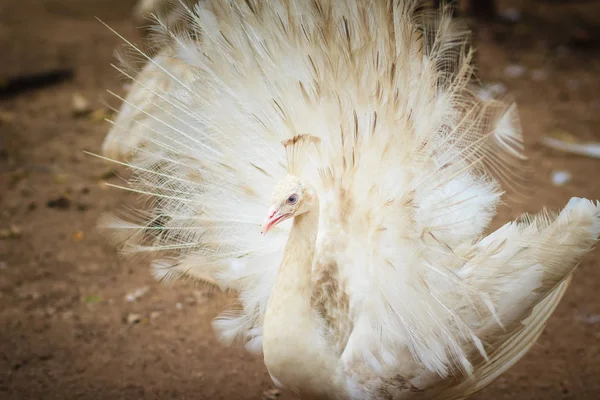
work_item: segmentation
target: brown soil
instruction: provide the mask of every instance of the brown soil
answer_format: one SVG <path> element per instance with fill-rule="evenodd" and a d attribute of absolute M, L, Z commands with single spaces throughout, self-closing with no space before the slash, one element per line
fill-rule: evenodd
<path fill-rule="evenodd" d="M 260 398 L 273 387 L 261 361 L 239 348 L 224 348 L 215 341 L 210 325 L 211 319 L 231 301 L 227 296 L 190 285 L 163 286 L 152 280 L 145 262 L 122 262 L 98 234 L 94 226 L 100 213 L 132 200 L 132 195 L 103 186 L 102 181 L 118 183 L 120 177 L 109 177 L 104 162 L 82 153 L 82 149 L 98 152 L 108 123 L 89 117 L 73 118 L 71 105 L 73 93 L 81 92 L 96 109 L 119 104 L 104 91 L 108 88 L 123 94 L 122 81 L 109 64 L 120 40 L 92 17 L 99 17 L 127 37 L 140 40 L 131 18 L 133 0 L 21 0 L 0 2 L 0 77 L 62 65 L 72 66 L 76 74 L 72 81 L 0 99 L 0 397 L 8 399 L 145 399 L 158 398 L 175 399 Z M 538 137 L 559 128 L 586 140 L 600 140 L 600 54 L 596 40 L 600 7 L 592 2 L 566 6 L 526 2 L 532 14 L 517 25 L 482 29 L 478 36 L 480 75 L 483 81 L 503 82 L 518 101 L 534 170 L 534 193 L 524 204 L 502 213 L 503 218 L 546 206 L 557 210 L 573 195 L 600 199 L 600 161 L 552 152 L 538 144 Z M 522 361 L 476 399 L 600 399 L 600 303 L 597 298 L 600 276 L 600 252 L 596 251 L 583 261 L 569 291 L 538 343 Z M 564 186 L 554 187 L 550 180 L 552 170 L 569 170 L 574 178 Z M 521 78 L 506 78 L 503 68 L 512 63 L 522 64 L 528 70 Z M 128 302 L 124 296 L 146 285 L 149 289 L 138 301 Z M 541 68 L 548 74 L 543 80 L 532 79 L 531 70 Z M 139 323 L 126 323 L 133 313 L 139 315 Z M 282 399 L 294 399 L 293 394 L 281 393 Z"/>

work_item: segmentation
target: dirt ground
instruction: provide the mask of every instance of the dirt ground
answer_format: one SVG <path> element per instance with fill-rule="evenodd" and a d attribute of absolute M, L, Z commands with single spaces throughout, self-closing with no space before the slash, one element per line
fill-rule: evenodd
<path fill-rule="evenodd" d="M 110 176 L 104 162 L 82 153 L 81 149 L 98 152 L 109 125 L 101 119 L 105 103 L 118 106 L 105 89 L 123 93 L 123 81 L 109 65 L 119 39 L 92 17 L 97 16 L 128 38 L 141 40 L 131 17 L 133 0 L 0 0 L 0 79 L 42 67 L 71 66 L 75 72 L 74 78 L 60 84 L 0 98 L 0 399 L 259 399 L 277 394 L 260 359 L 239 348 L 225 348 L 216 342 L 209 322 L 233 300 L 228 296 L 193 285 L 164 286 L 153 281 L 146 263 L 120 260 L 94 229 L 101 212 L 134 200 L 132 195 L 104 186 L 104 181 L 119 183 L 119 176 Z M 584 140 L 600 140 L 600 45 L 598 37 L 600 6 L 591 1 L 565 6 L 529 0 L 524 14 L 516 25 L 503 24 L 480 31 L 477 42 L 480 77 L 485 82 L 501 83 L 517 98 L 534 172 L 533 195 L 524 203 L 501 212 L 502 219 L 546 206 L 557 210 L 572 196 L 600 199 L 600 160 L 561 154 L 539 145 L 540 136 L 562 129 Z M 538 343 L 526 357 L 476 399 L 600 399 L 600 304 L 598 297 L 600 274 L 600 251 L 596 250 L 583 261 L 567 294 Z M 87 98 L 97 113 L 77 118 L 72 115 L 72 97 L 77 91 Z M 551 172 L 559 170 L 569 171 L 573 178 L 562 187 L 552 185 Z M 147 289 L 140 297 L 129 302 L 126 295 Z M 280 393 L 281 399 L 295 399 L 292 394 Z"/>

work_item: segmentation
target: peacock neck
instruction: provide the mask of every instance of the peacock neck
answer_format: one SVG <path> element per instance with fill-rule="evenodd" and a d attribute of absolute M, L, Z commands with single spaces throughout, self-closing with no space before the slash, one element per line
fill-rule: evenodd
<path fill-rule="evenodd" d="M 265 363 L 274 381 L 284 387 L 291 389 L 314 388 L 318 393 L 320 387 L 324 393 L 331 388 L 331 381 L 335 365 L 327 357 L 327 343 L 324 342 L 323 323 L 319 314 L 311 307 L 311 296 L 312 292 L 311 281 L 312 268 L 315 251 L 319 214 L 317 204 L 312 210 L 295 218 L 293 224 L 271 296 L 268 303 L 263 328 L 263 346 Z"/>
<path fill-rule="evenodd" d="M 318 204 L 318 203 L 307 212 L 295 217 L 284 252 L 281 264 L 277 274 L 275 283 L 268 306 L 266 317 L 281 319 L 286 315 L 293 315 L 309 318 L 311 314 L 311 284 L 312 266 L 315 253 L 316 238 L 318 230 L 318 221 L 319 215 Z"/>
<path fill-rule="evenodd" d="M 310 211 L 295 217 L 284 252 L 282 262 L 279 269 L 276 280 L 276 286 L 282 286 L 286 289 L 291 289 L 299 293 L 303 293 L 303 298 L 310 300 L 312 266 L 314 258 L 319 214 L 317 206 Z"/>

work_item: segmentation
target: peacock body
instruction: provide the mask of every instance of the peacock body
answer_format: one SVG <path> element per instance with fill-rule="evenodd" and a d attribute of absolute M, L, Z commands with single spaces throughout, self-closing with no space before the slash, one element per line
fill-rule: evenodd
<path fill-rule="evenodd" d="M 241 340 L 249 351 L 264 354 L 266 367 L 277 385 L 308 395 L 339 399 L 462 399 L 488 385 L 530 349 L 566 290 L 575 267 L 596 242 L 600 233 L 600 205 L 575 197 L 557 216 L 544 212 L 509 223 L 488 235 L 487 230 L 505 189 L 515 186 L 525 156 L 515 104 L 507 100 L 478 97 L 467 31 L 444 10 L 427 10 L 412 0 L 202 0 L 192 8 L 182 7 L 186 29 L 172 29 L 159 19 L 156 29 L 162 38 L 160 53 L 152 57 L 132 47 L 150 61 L 137 76 L 124 71 L 134 82 L 103 148 L 106 155 L 131 167 L 134 176 L 126 188 L 152 200 L 128 220 L 107 217 L 101 225 L 111 230 L 126 252 L 153 254 L 153 274 L 162 280 L 188 276 L 212 280 L 222 288 L 238 292 L 240 307 L 223 315 L 213 323 L 218 336 L 226 345 Z"/>

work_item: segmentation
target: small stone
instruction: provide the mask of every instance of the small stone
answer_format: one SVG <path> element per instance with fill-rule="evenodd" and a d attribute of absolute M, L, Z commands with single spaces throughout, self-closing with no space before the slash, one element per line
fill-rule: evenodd
<path fill-rule="evenodd" d="M 175 306 L 177 308 L 175 309 L 182 310 L 183 308 L 183 304 L 179 302 L 177 302 Z"/>
<path fill-rule="evenodd" d="M 263 400 L 274 400 L 280 397 L 281 393 L 282 392 L 278 389 L 274 388 L 264 391 L 263 394 Z"/>
<path fill-rule="evenodd" d="M 151 312 L 149 316 L 151 320 L 154 320 L 158 318 L 162 313 L 163 312 L 158 311 L 154 311 L 152 312 Z"/>
<path fill-rule="evenodd" d="M 17 238 L 21 236 L 21 231 L 19 227 L 11 224 L 8 228 L 0 230 L 0 239 L 8 239 Z"/>
<path fill-rule="evenodd" d="M 74 93 L 72 97 L 72 112 L 75 117 L 77 117 L 89 114 L 92 110 L 88 101 L 84 96 L 79 93 Z"/>
<path fill-rule="evenodd" d="M 7 267 L 7 263 L 2 261 L 1 263 L 0 261 L 0 270 L 8 268 Z"/>
<path fill-rule="evenodd" d="M 556 171 L 552 172 L 552 183 L 556 186 L 561 186 L 567 183 L 571 180 L 572 176 L 571 175 L 568 171 Z"/>
<path fill-rule="evenodd" d="M 143 287 L 135 289 L 133 292 L 128 293 L 125 297 L 127 302 L 134 302 L 141 298 L 142 297 L 148 292 L 150 288 L 147 285 Z"/>
<path fill-rule="evenodd" d="M 140 322 L 142 318 L 141 315 L 133 313 L 131 313 L 127 315 L 126 319 L 126 323 L 130 325 L 136 324 Z"/>

